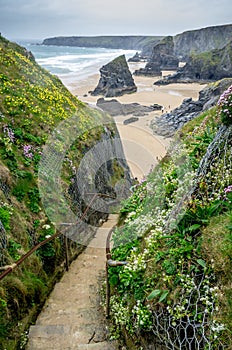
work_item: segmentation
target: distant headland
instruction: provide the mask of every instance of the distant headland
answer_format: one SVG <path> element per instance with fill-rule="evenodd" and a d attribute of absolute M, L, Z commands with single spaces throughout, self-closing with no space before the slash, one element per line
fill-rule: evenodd
<path fill-rule="evenodd" d="M 144 46 L 148 45 L 154 46 L 157 42 L 163 38 L 163 36 L 61 36 L 57 37 L 48 38 L 44 39 L 42 43 L 44 45 L 67 46 L 86 47 L 99 48 L 122 49 L 142 50 Z"/>
<path fill-rule="evenodd" d="M 136 55 L 135 60 L 149 58 L 152 53 L 154 46 L 167 37 L 168 36 L 141 36 L 143 35 L 135 36 L 115 36 L 64 36 L 45 38 L 42 43 L 43 45 L 66 46 L 101 48 L 120 49 L 137 50 L 141 53 Z M 198 53 L 210 51 L 214 49 L 220 49 L 228 43 L 232 36 L 232 24 L 228 24 L 224 25 L 214 26 L 193 30 L 189 30 L 171 37 L 173 42 L 173 51 L 175 56 L 180 56 L 185 57 L 193 52 Z"/>

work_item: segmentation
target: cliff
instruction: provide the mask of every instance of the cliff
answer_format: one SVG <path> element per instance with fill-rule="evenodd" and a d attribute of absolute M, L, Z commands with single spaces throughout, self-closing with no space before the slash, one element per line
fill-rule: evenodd
<path fill-rule="evenodd" d="M 117 194 L 115 183 L 124 176 L 125 180 L 130 181 L 128 170 L 116 127 L 112 119 L 97 109 L 90 109 L 68 91 L 57 77 L 50 74 L 36 63 L 30 52 L 0 36 L 0 163 L 0 275 L 10 267 L 11 272 L 0 281 L 0 342 L 3 348 L 11 349 L 22 348 L 23 335 L 29 323 L 33 321 L 56 281 L 58 281 L 70 261 L 76 257 L 93 236 L 100 221 L 107 219 L 109 199 L 99 202 L 97 199 L 91 207 L 89 200 L 93 197 L 85 197 L 85 192 L 97 192 L 116 198 Z M 57 234 L 57 237 L 42 246 L 16 269 L 12 270 L 16 262 L 36 245 Z M 88 162 L 88 158 L 98 144 L 102 145 L 99 157 L 95 156 Z M 90 207 L 85 219 L 81 219 L 87 207 Z M 61 223 L 71 223 L 70 230 Z"/>
<path fill-rule="evenodd" d="M 98 95 L 102 95 L 106 97 L 113 97 L 120 96 L 124 94 L 136 92 L 137 88 L 134 82 L 134 80 L 130 71 L 126 60 L 125 55 L 121 55 L 102 67 L 100 71 L 101 76 L 98 84 L 94 91 L 90 93 L 95 96 Z"/>
<path fill-rule="evenodd" d="M 214 81 L 219 80 L 224 78 L 228 78 L 232 77 L 232 41 L 230 41 L 224 48 L 220 49 L 216 49 L 209 52 L 205 52 L 198 54 L 192 54 L 184 67 L 178 69 L 176 73 L 172 75 L 166 77 L 154 83 L 156 84 L 165 84 L 181 82 L 200 81 Z"/>
<path fill-rule="evenodd" d="M 196 54 L 222 48 L 229 42 L 232 36 L 232 25 L 222 25 L 218 26 L 208 27 L 200 29 L 188 31 L 173 36 L 174 49 L 172 55 L 177 57 L 182 60 L 188 60 L 188 58 L 192 53 Z M 132 61 L 141 61 L 147 59 L 150 61 L 154 61 L 151 57 L 153 53 L 153 48 L 157 45 L 158 41 L 151 42 L 150 41 L 149 45 L 145 45 L 142 49 L 142 51 L 130 59 Z M 160 37 L 159 41 L 163 39 Z M 165 39 L 166 37 L 162 38 Z"/>
<path fill-rule="evenodd" d="M 227 24 L 229 25 L 225 25 L 208 27 L 196 30 L 187 31 L 177 35 L 173 37 L 174 45 L 174 54 L 183 58 L 185 58 L 194 53 L 196 54 L 210 51 L 214 49 L 221 49 L 231 40 L 232 36 L 232 24 Z"/>
<path fill-rule="evenodd" d="M 153 50 L 150 58 L 148 62 L 145 67 L 135 71 L 135 75 L 161 76 L 162 75 L 161 71 L 164 70 L 176 70 L 178 67 L 179 62 L 178 58 L 174 56 L 174 44 L 172 36 L 168 36 L 163 39 L 153 47 Z"/>
<path fill-rule="evenodd" d="M 144 46 L 148 47 L 161 38 L 160 36 L 97 36 L 81 37 L 77 36 L 67 37 L 62 36 L 58 37 L 48 38 L 44 39 L 42 43 L 44 45 L 69 46 L 86 47 L 97 47 L 117 49 L 124 49 L 141 50 Z"/>

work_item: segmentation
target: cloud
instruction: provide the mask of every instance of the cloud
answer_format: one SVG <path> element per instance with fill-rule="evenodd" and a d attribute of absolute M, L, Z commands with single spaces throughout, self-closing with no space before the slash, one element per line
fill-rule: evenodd
<path fill-rule="evenodd" d="M 231 0 L 194 0 L 190 1 L 182 0 L 145 0 L 137 2 L 133 0 L 35 0 L 0 0 L 0 29 L 4 35 L 27 37 L 34 36 L 43 38 L 44 37 L 59 35 L 72 35 L 129 34 L 147 34 L 160 35 L 158 34 L 170 35 L 182 32 L 186 30 L 195 29 L 212 25 L 230 23 L 232 8 Z"/>

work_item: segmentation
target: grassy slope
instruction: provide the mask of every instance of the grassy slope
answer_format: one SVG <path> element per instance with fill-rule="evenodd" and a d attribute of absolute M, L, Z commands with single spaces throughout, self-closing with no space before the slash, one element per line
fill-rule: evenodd
<path fill-rule="evenodd" d="M 69 118 L 74 114 L 78 113 L 78 126 L 81 135 L 69 152 L 63 171 L 62 180 L 67 188 L 73 175 L 69 162 L 73 162 L 73 166 L 78 165 L 84 151 L 89 148 L 100 139 L 105 132 L 103 126 L 99 126 L 87 131 L 96 121 L 100 124 L 102 116 L 98 111 L 91 112 L 75 97 L 66 89 L 58 78 L 50 74 L 36 63 L 32 55 L 23 48 L 7 40 L 0 36 L 0 178 L 0 219 L 5 229 L 6 235 L 6 241 L 4 241 L 4 234 L 2 230 L 1 245 L 1 266 L 12 264 L 24 254 L 36 243 L 44 239 L 47 235 L 55 233 L 55 229 L 44 212 L 41 203 L 37 183 L 38 169 L 42 148 L 51 132 L 60 122 Z M 59 270 L 60 257 L 62 257 L 61 240 L 57 239 L 41 248 L 38 254 L 34 254 L 14 272 L 2 280 L 0 286 L 0 342 L 7 349 L 14 349 L 21 331 L 30 319 L 34 315 L 46 296 Z M 108 130 L 115 131 L 115 127 L 109 120 Z"/>
<path fill-rule="evenodd" d="M 182 130 L 182 139 L 177 142 L 178 152 L 170 152 L 162 162 L 134 192 L 132 196 L 124 202 L 121 212 L 120 224 L 113 236 L 114 245 L 113 258 L 117 260 L 126 260 L 130 263 L 124 267 L 111 268 L 109 272 L 112 289 L 111 310 L 114 323 L 111 337 L 118 337 L 123 331 L 130 349 L 139 348 L 147 338 L 152 345 L 159 339 L 162 349 L 175 344 L 179 348 L 175 335 L 179 333 L 178 326 L 188 317 L 190 323 L 204 325 L 205 319 L 211 325 L 194 329 L 200 333 L 203 329 L 212 349 L 219 349 L 221 345 L 231 350 L 232 345 L 231 326 L 232 321 L 231 302 L 231 258 L 232 198 L 225 200 L 225 188 L 232 183 L 231 173 L 231 144 L 228 144 L 227 152 L 213 159 L 206 177 L 201 178 L 191 197 L 184 197 L 193 185 L 193 175 L 216 133 L 220 122 L 216 107 L 188 123 Z M 163 321 L 167 315 L 171 326 L 167 330 Z M 182 213 L 178 208 L 178 202 L 185 209 Z M 156 315 L 161 315 L 157 326 Z M 167 340 L 167 333 L 172 340 Z M 165 328 L 163 333 L 161 325 Z"/>

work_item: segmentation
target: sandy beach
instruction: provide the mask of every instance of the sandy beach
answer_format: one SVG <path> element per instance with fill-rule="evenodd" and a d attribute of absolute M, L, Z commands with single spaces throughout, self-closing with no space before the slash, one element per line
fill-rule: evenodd
<path fill-rule="evenodd" d="M 139 118 L 139 120 L 133 123 L 126 125 L 123 124 L 124 120 L 130 118 L 132 115 L 114 117 L 118 129 L 122 140 L 125 155 L 133 176 L 141 179 L 149 173 L 149 172 L 166 153 L 170 140 L 153 134 L 150 125 L 151 120 L 160 115 L 162 111 L 155 111 Z M 159 78 L 153 77 L 137 76 L 133 75 L 134 80 L 137 87 L 137 93 L 129 94 L 116 98 L 122 103 L 129 103 L 136 102 L 148 106 L 156 103 L 163 106 L 165 112 L 170 111 L 179 106 L 186 97 L 191 97 L 195 100 L 198 100 L 199 91 L 203 89 L 205 85 L 195 84 L 197 83 L 187 84 L 174 84 L 163 86 L 155 86 L 154 83 Z M 101 74 L 96 74 L 88 77 L 86 80 L 69 80 L 64 77 L 62 80 L 72 93 L 78 97 L 82 101 L 94 106 L 98 98 L 103 96 L 91 96 L 89 92 L 93 90 L 97 85 Z M 144 66 L 146 63 L 129 63 L 129 67 L 132 73 L 137 69 Z M 163 72 L 164 76 L 172 72 Z"/>

